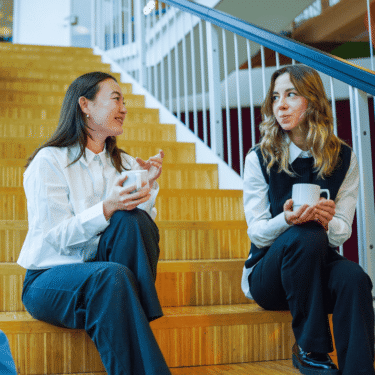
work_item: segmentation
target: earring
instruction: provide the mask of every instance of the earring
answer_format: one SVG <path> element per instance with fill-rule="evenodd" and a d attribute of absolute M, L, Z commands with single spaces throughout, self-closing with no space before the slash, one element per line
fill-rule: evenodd
<path fill-rule="evenodd" d="M 86 116 L 88 119 L 90 117 L 88 113 Z"/>

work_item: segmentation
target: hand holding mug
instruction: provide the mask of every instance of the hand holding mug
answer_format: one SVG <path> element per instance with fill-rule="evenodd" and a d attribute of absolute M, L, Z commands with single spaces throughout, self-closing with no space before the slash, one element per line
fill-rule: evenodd
<path fill-rule="evenodd" d="M 328 224 L 332 219 L 335 214 L 335 203 L 333 200 L 322 198 L 321 197 L 319 202 L 315 207 L 315 214 L 314 220 L 318 222 L 324 227 L 327 232 L 328 230 Z"/>
<path fill-rule="evenodd" d="M 295 211 L 293 211 L 293 199 L 288 199 L 284 204 L 283 208 L 286 222 L 290 225 L 299 225 L 311 221 L 315 219 L 315 206 L 309 206 L 307 203 L 301 206 Z"/>
<path fill-rule="evenodd" d="M 117 210 L 132 210 L 140 204 L 145 202 L 149 200 L 151 196 L 150 191 L 151 190 L 149 186 L 146 182 L 141 182 L 141 187 L 137 192 L 137 183 L 134 183 L 128 186 L 123 187 L 124 183 L 129 177 L 125 174 L 121 174 L 115 183 L 108 197 L 104 200 L 103 205 L 103 213 L 107 221 Z"/>

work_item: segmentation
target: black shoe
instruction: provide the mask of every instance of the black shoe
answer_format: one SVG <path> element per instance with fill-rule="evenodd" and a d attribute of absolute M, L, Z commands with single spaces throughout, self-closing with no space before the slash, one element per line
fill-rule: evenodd
<path fill-rule="evenodd" d="M 328 354 L 314 353 L 308 353 L 304 351 L 295 343 L 292 350 L 292 358 L 294 367 L 298 369 L 302 374 L 307 375 L 336 375 L 340 374 L 340 373 L 336 366 L 332 361 Z"/>

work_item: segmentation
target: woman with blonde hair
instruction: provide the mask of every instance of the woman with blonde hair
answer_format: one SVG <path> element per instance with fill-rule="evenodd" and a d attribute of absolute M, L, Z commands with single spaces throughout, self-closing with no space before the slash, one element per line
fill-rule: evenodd
<path fill-rule="evenodd" d="M 262 107 L 261 140 L 246 156 L 244 179 L 244 206 L 251 246 L 250 253 L 243 270 L 242 289 L 247 297 L 253 299 L 263 308 L 269 310 L 290 310 L 293 318 L 292 327 L 296 341 L 292 351 L 293 365 L 306 375 L 317 374 L 374 375 L 374 315 L 372 303 L 372 281 L 359 265 L 346 259 L 336 251 L 350 236 L 358 193 L 359 179 L 358 166 L 355 155 L 346 143 L 334 135 L 332 113 L 319 75 L 314 69 L 301 65 L 282 67 L 272 75 L 270 88 Z M 329 190 L 330 199 L 321 198 L 316 205 L 305 204 L 293 210 L 292 190 L 293 184 L 314 184 Z M 334 335 L 338 356 L 339 370 L 328 355 L 333 349 L 328 314 L 333 314 Z"/>

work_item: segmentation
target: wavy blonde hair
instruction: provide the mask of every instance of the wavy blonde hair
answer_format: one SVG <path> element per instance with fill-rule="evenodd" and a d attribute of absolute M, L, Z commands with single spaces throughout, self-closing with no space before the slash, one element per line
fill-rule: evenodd
<path fill-rule="evenodd" d="M 346 143 L 335 135 L 333 131 L 333 121 L 331 107 L 326 95 L 322 81 L 317 71 L 307 66 L 298 64 L 299 65 L 286 66 L 274 72 L 271 78 L 271 84 L 261 110 L 263 120 L 260 125 L 260 132 L 261 136 L 260 149 L 265 160 L 268 162 L 267 169 L 268 175 L 272 166 L 277 162 L 279 166 L 278 172 L 284 171 L 292 177 L 296 174 L 289 169 L 289 138 L 284 136 L 285 132 L 278 123 L 273 112 L 273 95 L 276 79 L 285 73 L 289 73 L 291 81 L 298 94 L 307 99 L 308 104 L 303 121 L 308 130 L 306 140 L 311 153 L 314 158 L 314 170 L 318 173 L 318 177 L 323 179 L 331 174 L 339 161 L 339 156 L 341 145 Z"/>

